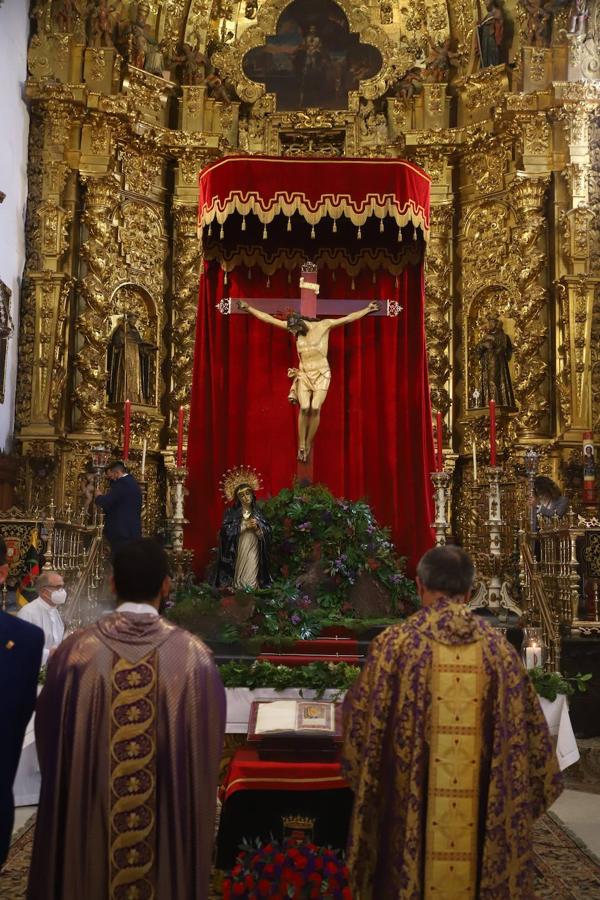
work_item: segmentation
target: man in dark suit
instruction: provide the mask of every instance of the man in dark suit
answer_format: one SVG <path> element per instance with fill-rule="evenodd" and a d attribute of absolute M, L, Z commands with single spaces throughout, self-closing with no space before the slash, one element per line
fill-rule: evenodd
<path fill-rule="evenodd" d="M 104 534 L 110 545 L 113 558 L 118 549 L 124 544 L 132 540 L 140 538 L 142 534 L 141 520 L 142 502 L 142 496 L 140 488 L 136 480 L 126 469 L 122 462 L 113 462 L 106 470 L 107 477 L 111 483 L 109 491 L 105 494 L 101 494 L 99 488 L 94 502 L 105 512 Z"/>
<path fill-rule="evenodd" d="M 37 684 L 44 643 L 44 632 L 38 627 L 4 612 L 0 612 L 0 731 L 1 735 L 0 746 L 0 867 L 4 862 L 8 853 L 14 820 L 13 784 L 19 762 L 25 731 L 35 706 L 37 691 Z M 8 573 L 6 544 L 0 537 L 0 583 L 4 582 Z"/>

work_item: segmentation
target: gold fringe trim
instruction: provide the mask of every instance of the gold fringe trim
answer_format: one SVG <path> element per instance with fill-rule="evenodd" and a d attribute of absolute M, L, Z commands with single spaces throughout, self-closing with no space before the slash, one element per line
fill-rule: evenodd
<path fill-rule="evenodd" d="M 349 196 L 333 195 L 323 195 L 316 207 L 303 195 L 278 194 L 267 203 L 257 192 L 231 192 L 226 199 L 214 198 L 211 204 L 200 211 L 199 225 L 201 229 L 206 227 L 210 230 L 213 220 L 222 225 L 232 214 L 238 214 L 243 218 L 254 214 L 263 225 L 269 225 L 279 214 L 289 218 L 298 213 L 312 228 L 327 217 L 337 220 L 344 216 L 358 227 L 363 226 L 370 217 L 394 220 L 400 229 L 410 224 L 422 231 L 426 242 L 429 237 L 429 220 L 425 209 L 411 198 L 400 205 L 396 196 L 392 194 L 386 195 L 370 194 L 359 204 Z"/>
<path fill-rule="evenodd" d="M 215 218 L 221 224 L 232 214 L 237 213 L 243 216 L 254 214 L 262 224 L 270 224 L 279 213 L 291 218 L 297 212 L 313 227 L 326 217 L 337 219 L 344 215 L 356 226 L 364 225 L 371 216 L 394 219 L 400 228 L 410 223 L 422 230 L 425 241 L 429 238 L 429 216 L 427 210 L 411 198 L 403 202 L 394 194 L 369 194 L 361 201 L 344 194 L 323 194 L 315 203 L 302 192 L 279 192 L 267 201 L 256 192 L 232 190 L 223 198 L 213 197 L 209 205 L 201 208 L 199 212 L 199 227 L 209 226 Z M 401 167 L 409 170 L 430 185 L 431 177 L 407 160 L 361 160 L 364 170 L 370 165 L 384 166 L 392 164 L 396 168 Z M 200 174 L 200 183 L 205 178 L 210 178 L 216 169 L 232 163 L 232 157 L 221 159 Z M 331 160 L 310 160 L 311 168 L 324 163 L 331 165 Z M 301 161 L 276 159 L 273 163 L 284 162 L 287 167 Z"/>
<path fill-rule="evenodd" d="M 398 275 L 409 265 L 416 265 L 422 263 L 423 255 L 421 246 L 410 242 L 403 245 L 394 253 L 386 249 L 364 248 L 354 253 L 344 248 L 321 248 L 310 256 L 319 267 L 327 267 L 331 272 L 341 267 L 349 276 L 357 276 L 364 268 L 374 272 L 383 269 L 394 275 Z M 238 247 L 234 250 L 223 252 L 223 247 L 213 243 L 205 248 L 204 255 L 206 260 L 218 260 L 226 274 L 241 266 L 249 269 L 255 267 L 259 269 L 266 275 L 271 275 L 283 268 L 290 272 L 300 267 L 306 260 L 306 253 L 300 249 L 290 248 L 281 248 L 270 253 L 258 246 Z"/>

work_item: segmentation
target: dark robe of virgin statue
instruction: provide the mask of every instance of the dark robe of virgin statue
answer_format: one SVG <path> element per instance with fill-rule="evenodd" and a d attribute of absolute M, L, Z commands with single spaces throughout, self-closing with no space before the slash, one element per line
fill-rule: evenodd
<path fill-rule="evenodd" d="M 208 897 L 216 811 L 216 794 L 225 720 L 225 692 L 210 651 L 199 639 L 155 615 L 117 612 L 64 640 L 51 658 L 45 684 L 37 704 L 35 728 L 42 782 L 28 889 L 28 900 L 106 900 L 110 898 L 158 898 L 167 900 L 204 900 Z"/>
<path fill-rule="evenodd" d="M 365 666 L 345 698 L 343 767 L 355 798 L 346 860 L 351 873 L 353 895 L 361 900 L 414 900 L 432 897 L 489 900 L 529 900 L 533 897 L 532 824 L 559 796 L 562 785 L 544 716 L 532 683 L 517 654 L 500 633 L 458 602 L 442 597 L 401 624 L 389 628 L 373 640 Z"/>
<path fill-rule="evenodd" d="M 271 536 L 271 527 L 256 505 L 253 493 L 250 505 L 245 506 L 237 496 L 233 506 L 226 510 L 219 533 L 219 541 L 217 561 L 213 579 L 214 586 L 222 588 L 231 587 L 235 589 L 268 587 L 271 583 L 271 577 L 269 571 L 269 552 Z M 253 528 L 248 527 L 248 523 L 254 521 L 257 525 Z"/>

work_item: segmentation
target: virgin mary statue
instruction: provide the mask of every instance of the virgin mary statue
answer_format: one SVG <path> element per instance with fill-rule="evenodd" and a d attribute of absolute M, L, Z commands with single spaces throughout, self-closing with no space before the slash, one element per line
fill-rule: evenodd
<path fill-rule="evenodd" d="M 246 466 L 226 473 L 222 482 L 223 492 L 227 500 L 232 501 L 232 506 L 226 510 L 220 530 L 217 563 L 213 581 L 216 587 L 224 588 L 231 587 L 236 590 L 263 588 L 268 586 L 271 582 L 268 565 L 268 555 L 271 533 L 270 525 L 257 507 L 255 492 L 260 486 L 260 480 L 256 472 Z"/>

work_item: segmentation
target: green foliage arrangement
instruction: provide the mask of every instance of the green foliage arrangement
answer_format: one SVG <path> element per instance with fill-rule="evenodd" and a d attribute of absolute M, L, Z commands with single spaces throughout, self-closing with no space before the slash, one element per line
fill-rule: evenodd
<path fill-rule="evenodd" d="M 208 640 L 242 642 L 257 647 L 266 641 L 279 646 L 318 635 L 324 627 L 355 623 L 365 615 L 352 605 L 353 589 L 367 593 L 374 586 L 385 609 L 376 621 L 387 625 L 412 613 L 418 606 L 415 584 L 405 574 L 405 560 L 397 554 L 388 531 L 378 525 L 368 504 L 363 501 L 353 502 L 336 498 L 322 485 L 296 486 L 281 492 L 260 506 L 272 528 L 271 571 L 274 583 L 267 589 L 226 594 L 204 582 L 181 591 L 168 615 L 173 621 Z"/>
<path fill-rule="evenodd" d="M 549 672 L 540 667 L 536 667 L 528 671 L 536 690 L 539 695 L 550 701 L 556 700 L 558 694 L 573 695 L 576 691 L 583 692 L 587 692 L 587 684 L 592 678 L 591 673 L 583 674 L 579 673 L 575 676 L 570 677 L 565 676 L 558 672 Z"/>
<path fill-rule="evenodd" d="M 342 662 L 338 663 L 316 662 L 301 666 L 291 667 L 258 660 L 252 663 L 241 661 L 233 661 L 219 666 L 219 671 L 225 687 L 243 687 L 251 689 L 268 688 L 280 691 L 290 688 L 315 690 L 320 697 L 327 689 L 337 690 L 341 693 L 347 690 L 359 676 L 360 668 Z"/>

